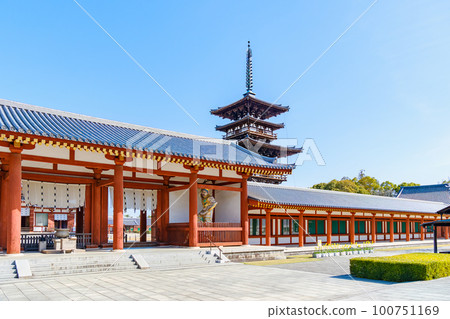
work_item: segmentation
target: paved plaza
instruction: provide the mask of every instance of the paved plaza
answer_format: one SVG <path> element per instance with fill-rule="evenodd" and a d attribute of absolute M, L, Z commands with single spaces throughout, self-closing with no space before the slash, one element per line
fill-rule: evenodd
<path fill-rule="evenodd" d="M 236 263 L 230 264 L 157 271 L 147 270 L 134 270 L 123 272 L 116 272 L 63 276 L 40 279 L 22 279 L 0 283 L 0 300 L 213 300 L 368 300 L 448 300 L 450 296 L 450 277 L 425 282 L 393 283 L 352 278 L 348 275 L 349 255 L 292 264 L 285 264 L 266 266 L 249 265 Z M 396 250 L 378 251 L 374 255 L 390 255 L 405 252 L 430 251 L 429 247 L 405 251 Z"/>

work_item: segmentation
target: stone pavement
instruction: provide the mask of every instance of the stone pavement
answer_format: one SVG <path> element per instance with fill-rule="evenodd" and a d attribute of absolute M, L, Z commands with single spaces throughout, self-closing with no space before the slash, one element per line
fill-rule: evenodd
<path fill-rule="evenodd" d="M 272 266 L 258 266 L 239 264 L 230 264 L 172 270 L 122 272 L 76 275 L 39 279 L 18 280 L 0 284 L 0 300 L 214 300 L 367 300 L 448 300 L 450 296 L 450 277 L 426 282 L 394 283 L 361 279 L 353 279 L 346 274 L 348 263 L 347 255 L 331 259 L 292 264 Z M 380 252 L 375 254 L 393 254 L 397 252 Z M 335 261 L 343 267 L 338 266 Z"/>

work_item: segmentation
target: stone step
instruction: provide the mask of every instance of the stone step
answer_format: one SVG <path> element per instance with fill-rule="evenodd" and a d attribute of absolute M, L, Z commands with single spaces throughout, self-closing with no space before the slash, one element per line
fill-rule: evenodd
<path fill-rule="evenodd" d="M 44 277 L 62 275 L 80 274 L 87 273 L 99 272 L 126 271 L 135 271 L 133 270 L 139 271 L 138 269 L 134 268 L 125 267 L 121 267 L 113 268 L 106 267 L 102 268 L 84 268 L 80 269 L 60 270 L 56 271 L 52 270 L 39 272 L 35 272 L 33 273 L 33 277 L 37 278 L 38 277 Z"/>

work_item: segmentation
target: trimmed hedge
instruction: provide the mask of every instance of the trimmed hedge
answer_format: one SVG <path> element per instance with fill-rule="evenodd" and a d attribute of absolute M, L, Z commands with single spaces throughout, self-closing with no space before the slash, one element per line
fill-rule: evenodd
<path fill-rule="evenodd" d="M 350 259 L 350 271 L 353 276 L 363 278 L 388 281 L 396 282 L 415 281 L 430 280 L 438 278 L 450 276 L 450 254 L 418 253 L 414 253 L 383 257 L 364 257 Z"/>

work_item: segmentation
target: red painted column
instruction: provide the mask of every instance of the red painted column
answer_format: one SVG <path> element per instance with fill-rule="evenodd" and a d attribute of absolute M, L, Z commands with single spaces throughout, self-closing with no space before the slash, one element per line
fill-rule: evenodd
<path fill-rule="evenodd" d="M 265 246 L 271 246 L 271 227 L 272 223 L 271 218 L 271 210 L 269 209 L 265 209 L 266 214 L 265 218 L 266 222 L 265 239 Z"/>
<path fill-rule="evenodd" d="M 391 214 L 390 221 L 390 242 L 394 242 L 394 214 Z"/>
<path fill-rule="evenodd" d="M 124 160 L 115 159 L 114 176 L 114 205 L 113 228 L 113 250 L 123 250 L 123 187 L 123 168 Z"/>
<path fill-rule="evenodd" d="M 241 201 L 241 214 L 242 236 L 242 244 L 244 245 L 248 245 L 249 239 L 249 228 L 248 207 L 248 198 L 247 183 L 248 175 L 242 175 L 241 190 L 240 203 Z"/>
<path fill-rule="evenodd" d="M 161 236 L 161 217 L 160 219 L 162 212 L 162 191 L 158 189 L 157 194 L 157 204 L 155 216 L 155 221 L 152 220 L 152 224 L 154 225 L 152 229 L 152 238 L 153 240 L 158 242 L 162 241 Z"/>
<path fill-rule="evenodd" d="M 92 201 L 92 187 L 89 183 L 89 185 L 86 185 L 85 193 L 85 197 L 84 218 L 84 223 L 83 232 L 86 233 L 91 233 L 91 221 Z"/>
<path fill-rule="evenodd" d="M 422 242 L 425 238 L 424 226 L 423 228 L 421 225 L 420 230 L 421 238 Z M 421 224 L 425 223 L 424 222 L 424 216 L 422 216 L 421 219 Z"/>
<path fill-rule="evenodd" d="M 305 233 L 304 228 L 304 218 L 303 214 L 304 212 L 305 211 L 301 210 L 299 212 L 299 221 L 298 219 L 299 227 L 299 247 L 303 247 L 304 245 L 304 237 Z"/>
<path fill-rule="evenodd" d="M 406 222 L 406 240 L 407 242 L 410 241 L 410 217 L 411 216 L 407 215 Z"/>
<path fill-rule="evenodd" d="M 97 245 L 101 244 L 100 243 L 100 236 L 101 214 L 101 187 L 95 184 L 93 186 L 93 200 L 92 221 L 93 221 L 92 226 L 92 244 Z"/>
<path fill-rule="evenodd" d="M 373 214 L 371 221 L 371 225 L 372 241 L 374 243 L 376 243 L 376 223 L 375 214 Z"/>
<path fill-rule="evenodd" d="M 1 216 L 0 223 L 1 221 L 0 230 L 0 245 L 2 249 L 6 249 L 7 239 L 7 218 L 9 201 L 8 200 L 8 186 L 9 180 L 7 176 L 9 168 L 9 165 L 2 164 L 2 170 L 5 174 L 2 178 L 1 189 L 0 216 Z"/>
<path fill-rule="evenodd" d="M 169 188 L 169 183 L 170 177 L 168 176 L 164 176 L 164 180 L 163 184 L 165 188 L 161 190 L 162 209 L 161 224 L 160 222 L 161 228 L 161 239 L 163 242 L 167 242 L 169 240 L 168 235 L 168 229 L 167 229 L 170 219 L 170 196 L 168 188 Z"/>
<path fill-rule="evenodd" d="M 21 156 L 22 148 L 16 148 L 12 146 L 10 149 L 11 151 L 9 163 L 9 181 L 8 186 L 9 190 L 8 194 L 9 200 L 9 208 L 7 212 L 7 254 L 19 254 L 20 252 L 21 219 L 21 181 L 22 177 Z"/>
<path fill-rule="evenodd" d="M 198 247 L 198 209 L 197 204 L 198 206 L 197 199 L 198 196 L 197 191 L 197 177 L 198 169 L 191 169 L 191 172 L 189 180 L 189 247 Z"/>
<path fill-rule="evenodd" d="M 101 226 L 100 235 L 100 243 L 103 244 L 107 244 L 108 242 L 108 208 L 109 204 L 108 189 L 107 187 L 102 187 L 101 192 L 101 217 L 100 228 Z"/>
<path fill-rule="evenodd" d="M 350 243 L 353 244 L 355 243 L 355 213 L 353 212 L 351 212 L 350 223 L 350 236 L 349 234 Z"/>
<path fill-rule="evenodd" d="M 445 239 L 449 239 L 449 232 L 448 227 L 442 227 L 444 230 L 444 237 Z"/>
<path fill-rule="evenodd" d="M 327 244 L 331 244 L 332 240 L 332 226 L 331 211 L 328 211 L 327 219 L 326 220 L 327 224 L 326 226 L 327 240 Z"/>
<path fill-rule="evenodd" d="M 146 242 L 147 240 L 147 211 L 145 210 L 141 210 L 140 213 L 140 242 Z"/>

